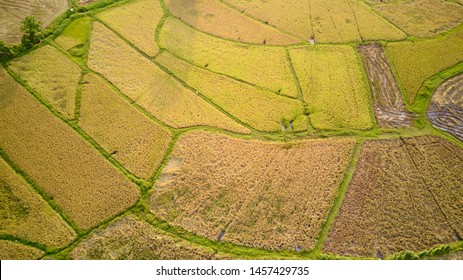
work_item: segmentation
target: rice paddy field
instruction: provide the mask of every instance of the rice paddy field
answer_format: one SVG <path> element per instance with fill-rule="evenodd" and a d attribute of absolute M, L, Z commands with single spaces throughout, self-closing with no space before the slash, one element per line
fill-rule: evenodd
<path fill-rule="evenodd" d="M 0 0 L 0 38 L 13 52 L 13 58 L 0 57 L 0 259 L 175 259 L 463 259 L 463 1 L 438 0 L 387 1 L 383 0 L 120 0 L 80 1 L 42 0 L 32 1 Z M 40 43 L 29 49 L 21 46 L 20 21 L 31 14 L 41 21 Z"/>

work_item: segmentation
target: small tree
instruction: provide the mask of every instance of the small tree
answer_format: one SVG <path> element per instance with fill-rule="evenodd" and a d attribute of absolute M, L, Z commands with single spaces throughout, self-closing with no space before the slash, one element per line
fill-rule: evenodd
<path fill-rule="evenodd" d="M 40 42 L 40 38 L 39 35 L 41 31 L 40 22 L 33 16 L 27 16 L 21 23 L 21 29 L 24 33 L 21 40 L 22 44 L 25 48 L 30 48 L 34 45 Z"/>
<path fill-rule="evenodd" d="M 0 61 L 6 61 L 12 58 L 13 57 L 13 53 L 11 49 L 2 41 L 0 39 Z"/>

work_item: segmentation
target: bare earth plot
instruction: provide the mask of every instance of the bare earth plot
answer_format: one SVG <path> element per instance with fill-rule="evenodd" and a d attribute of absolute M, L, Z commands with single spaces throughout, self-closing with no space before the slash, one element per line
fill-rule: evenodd
<path fill-rule="evenodd" d="M 377 121 L 380 127 L 395 127 L 410 126 L 413 115 L 406 110 L 400 89 L 394 77 L 382 48 L 379 44 L 371 44 L 369 45 L 363 45 L 359 46 L 359 52 L 368 76 L 374 99 L 374 108 Z"/>
<path fill-rule="evenodd" d="M 42 22 L 42 27 L 45 27 L 53 21 L 57 16 L 66 11 L 68 7 L 69 3 L 67 0 L 23 0 L 19 1 L 15 0 L 0 0 L 0 40 L 4 41 L 9 44 L 16 44 L 21 42 L 22 32 L 20 29 L 21 21 L 27 16 L 33 15 Z"/>
<path fill-rule="evenodd" d="M 141 260 L 158 259 L 173 260 L 196 259 L 200 260 L 211 259 L 216 259 L 215 252 L 211 249 L 197 246 L 182 239 L 168 235 L 159 231 L 146 222 L 139 220 L 132 216 L 127 216 L 116 221 L 103 229 L 96 230 L 84 240 L 79 243 L 72 251 L 69 256 L 73 259 L 102 259 L 109 260 L 122 259 Z"/>
<path fill-rule="evenodd" d="M 427 115 L 431 123 L 436 127 L 452 135 L 461 141 L 463 141 L 463 73 L 450 79 L 439 86 L 433 94 L 428 106 Z"/>
<path fill-rule="evenodd" d="M 172 14 L 188 24 L 202 31 L 221 37 L 231 39 L 235 41 L 258 44 L 282 45 L 298 43 L 300 40 L 284 33 L 263 23 L 245 16 L 217 0 L 193 0 L 189 1 L 179 0 L 164 0 L 168 9 Z"/>
<path fill-rule="evenodd" d="M 52 114 L 2 69 L 0 76 L 2 83 L 0 83 L 0 123 L 0 147 L 16 165 L 30 176 L 55 203 L 82 229 L 87 229 L 127 208 L 136 202 L 139 192 L 137 186 L 126 178 L 100 154 L 72 129 Z"/>
<path fill-rule="evenodd" d="M 303 141 L 285 144 L 243 140 L 206 132 L 188 133 L 179 140 L 169 161 L 158 180 L 151 198 L 151 207 L 153 213 L 172 224 L 213 240 L 220 240 L 252 247 L 258 247 L 275 250 L 288 249 L 310 250 L 315 245 L 319 232 L 334 199 L 353 150 L 354 140 L 348 139 Z"/>
<path fill-rule="evenodd" d="M 418 252 L 440 244 L 461 241 L 463 236 L 463 198 L 463 154 L 462 149 L 436 136 L 426 136 L 422 137 L 369 141 L 364 144 L 354 175 L 349 185 L 342 205 L 324 246 L 325 252 L 340 255 L 381 258 L 397 252 L 408 250 Z"/>
<path fill-rule="evenodd" d="M 151 61 L 140 54 L 102 24 L 95 22 L 93 27 L 88 60 L 88 67 L 101 74 L 132 100 L 152 115 L 168 125 L 176 128 L 207 125 L 247 134 L 249 130 L 234 121 L 208 103 L 192 91 L 186 88 L 179 82 L 162 70 Z"/>
<path fill-rule="evenodd" d="M 130 103 L 123 99 L 114 92 L 99 78 L 95 75 L 90 74 L 85 77 L 82 92 L 79 125 L 108 152 L 118 161 L 131 172 L 141 178 L 148 179 L 153 173 L 162 160 L 172 135 L 168 130 L 155 123 L 142 113 L 131 106 Z"/>

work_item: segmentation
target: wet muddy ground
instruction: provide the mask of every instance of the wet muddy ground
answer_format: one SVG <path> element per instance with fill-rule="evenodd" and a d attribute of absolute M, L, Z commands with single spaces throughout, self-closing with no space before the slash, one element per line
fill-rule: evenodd
<path fill-rule="evenodd" d="M 359 52 L 362 60 L 369 80 L 373 95 L 375 116 L 380 127 L 391 128 L 403 127 L 410 126 L 413 118 L 413 114 L 407 111 L 404 105 L 401 92 L 394 77 L 382 48 L 379 44 L 371 44 L 367 45 L 363 45 L 359 47 Z"/>

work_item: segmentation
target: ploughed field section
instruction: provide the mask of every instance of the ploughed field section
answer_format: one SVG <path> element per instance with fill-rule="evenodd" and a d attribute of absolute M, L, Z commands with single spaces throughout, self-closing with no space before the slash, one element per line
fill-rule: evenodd
<path fill-rule="evenodd" d="M 173 225 L 213 240 L 229 242 L 250 247 L 257 247 L 275 250 L 309 250 L 313 248 L 340 186 L 352 153 L 355 142 L 351 139 L 311 140 L 288 143 L 272 143 L 253 140 L 247 140 L 206 132 L 194 132 L 186 135 L 179 139 L 170 159 L 158 179 L 151 197 L 151 209 L 154 214 Z"/>
<path fill-rule="evenodd" d="M 324 245 L 324 252 L 339 255 L 382 258 L 398 252 L 409 250 L 417 252 L 442 244 L 461 241 L 463 236 L 463 153 L 461 148 L 436 136 L 422 136 L 422 137 L 367 141 L 362 148 L 354 175 L 349 185 L 342 205 Z"/>
<path fill-rule="evenodd" d="M 452 135 L 461 141 L 463 141 L 463 73 L 450 79 L 439 86 L 433 94 L 428 107 L 427 114 L 432 125 Z"/>
<path fill-rule="evenodd" d="M 359 45 L 359 52 L 369 80 L 373 95 L 374 101 L 374 110 L 379 127 L 393 128 L 410 126 L 413 118 L 413 114 L 407 111 L 405 107 L 400 89 L 394 77 L 382 48 L 379 44 Z"/>

